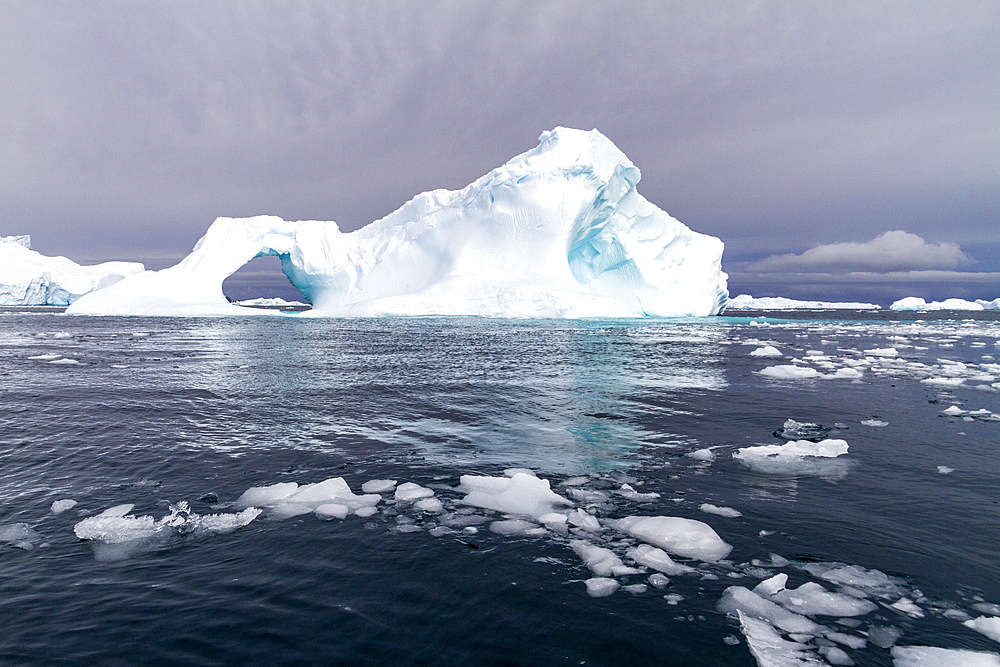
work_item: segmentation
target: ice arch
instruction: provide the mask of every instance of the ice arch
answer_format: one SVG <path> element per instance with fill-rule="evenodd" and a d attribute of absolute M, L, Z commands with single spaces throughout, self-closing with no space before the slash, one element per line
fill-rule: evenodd
<path fill-rule="evenodd" d="M 226 302 L 221 282 L 255 256 L 277 255 L 287 278 L 315 306 L 309 316 L 466 315 L 521 317 L 605 317 L 710 315 L 720 313 L 728 296 L 725 273 L 721 272 L 722 241 L 693 231 L 642 197 L 635 189 L 641 174 L 625 155 L 599 132 L 558 128 L 542 134 L 539 145 L 458 191 L 438 190 L 422 193 L 391 214 L 356 231 L 343 234 L 334 222 L 288 222 L 273 216 L 217 219 L 184 261 L 163 271 L 142 273 L 80 300 L 67 312 L 97 314 L 250 314 Z"/>

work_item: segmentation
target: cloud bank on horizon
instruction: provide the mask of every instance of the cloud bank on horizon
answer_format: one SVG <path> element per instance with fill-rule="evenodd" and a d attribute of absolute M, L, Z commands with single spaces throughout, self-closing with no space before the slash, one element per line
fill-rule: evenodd
<path fill-rule="evenodd" d="M 841 272 L 864 271 L 879 273 L 908 271 L 943 270 L 955 269 L 972 261 L 961 249 L 958 244 L 949 242 L 929 243 L 918 235 L 899 230 L 893 230 L 884 233 L 869 241 L 861 243 L 845 242 L 814 246 L 802 253 L 790 253 L 771 256 L 751 264 L 747 270 L 765 272 Z"/>
<path fill-rule="evenodd" d="M 31 234 L 37 249 L 77 260 L 134 259 L 163 267 L 183 257 L 216 216 L 278 215 L 286 219 L 334 219 L 347 231 L 382 217 L 424 190 L 459 187 L 532 145 L 539 132 L 560 125 L 602 131 L 640 167 L 645 196 L 696 230 L 723 238 L 734 290 L 758 293 L 815 289 L 802 281 L 780 282 L 781 273 L 748 269 L 771 255 L 805 255 L 817 246 L 864 243 L 888 229 L 905 229 L 932 246 L 955 244 L 974 261 L 951 268 L 977 297 L 986 288 L 970 283 L 970 276 L 1000 272 L 1000 128 L 995 121 L 1000 102 L 1000 4 L 983 2 L 814 4 L 776 2 L 751 5 L 695 2 L 604 4 L 584 2 L 346 3 L 253 1 L 120 4 L 101 0 L 84 5 L 11 1 L 0 15 L 0 217 L 0 234 Z M 856 285 L 846 299 L 869 299 Z M 882 294 L 884 302 L 913 292 Z"/>

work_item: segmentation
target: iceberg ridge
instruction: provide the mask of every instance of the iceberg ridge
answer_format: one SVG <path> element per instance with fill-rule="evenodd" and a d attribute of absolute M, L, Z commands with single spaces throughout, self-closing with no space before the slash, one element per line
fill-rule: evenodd
<path fill-rule="evenodd" d="M 91 291 L 112 285 L 127 276 L 143 272 L 143 264 L 130 262 L 107 262 L 91 266 L 82 266 L 64 257 L 49 257 L 32 250 L 29 235 L 0 237 L 0 305 L 8 306 L 15 305 L 26 306 L 43 305 L 66 306 Z"/>
<path fill-rule="evenodd" d="M 222 293 L 222 281 L 256 256 L 277 255 L 284 273 L 313 306 L 311 316 L 468 315 L 507 317 L 586 317 L 697 316 L 720 314 L 728 299 L 727 276 L 721 269 L 723 243 L 715 237 L 696 233 L 642 197 L 635 189 L 641 173 L 601 132 L 558 128 L 541 134 L 539 146 L 516 157 L 459 191 L 435 190 L 418 195 L 387 216 L 353 232 L 343 234 L 335 222 L 306 221 L 289 222 L 274 216 L 217 219 L 187 257 L 169 269 L 144 272 L 75 302 L 67 312 L 78 314 L 135 315 L 202 315 L 275 314 L 230 304 Z"/>

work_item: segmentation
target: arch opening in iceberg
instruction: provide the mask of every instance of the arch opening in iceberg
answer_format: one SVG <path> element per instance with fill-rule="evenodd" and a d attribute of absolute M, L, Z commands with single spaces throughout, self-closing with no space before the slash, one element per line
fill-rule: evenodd
<path fill-rule="evenodd" d="M 289 278 L 285 268 L 290 266 L 289 255 L 270 252 L 260 253 L 222 281 L 223 295 L 231 302 L 246 306 L 265 307 L 297 306 L 304 303 L 311 308 L 311 303 Z"/>

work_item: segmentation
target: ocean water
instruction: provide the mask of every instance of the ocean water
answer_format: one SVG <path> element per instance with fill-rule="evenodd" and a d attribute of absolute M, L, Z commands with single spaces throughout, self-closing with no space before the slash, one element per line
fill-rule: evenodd
<path fill-rule="evenodd" d="M 756 663 L 738 619 L 718 607 L 727 594 L 785 572 L 789 589 L 810 582 L 863 605 L 858 616 L 817 613 L 786 599 L 786 608 L 805 612 L 820 629 L 794 636 L 774 630 L 820 664 L 846 657 L 859 665 L 892 665 L 891 644 L 1000 652 L 999 644 L 961 622 L 1000 613 L 1000 368 L 1000 317 L 994 313 L 809 312 L 653 321 L 515 321 L 482 319 L 92 318 L 7 310 L 0 323 L 0 662 L 116 664 L 575 664 L 752 665 Z M 674 558 L 693 569 L 658 588 L 649 583 L 650 570 L 616 577 L 623 587 L 607 597 L 591 598 L 583 581 L 595 576 L 569 545 L 575 539 L 607 548 L 625 563 L 636 540 L 615 529 L 613 521 L 630 515 L 683 517 L 708 524 L 733 550 L 719 562 Z M 501 536 L 489 528 L 502 515 L 461 504 L 460 475 L 502 476 L 510 468 L 528 468 L 597 519 L 603 529 Z M 373 515 L 325 521 L 310 513 L 281 519 L 272 507 L 237 528 L 237 500 L 248 488 L 291 482 L 303 485 L 340 476 L 360 495 L 363 482 L 386 478 L 430 488 L 442 511 L 422 511 L 386 492 Z M 842 456 L 740 462 L 738 449 L 802 439 L 844 439 L 850 450 Z M 87 518 L 124 503 L 133 506 L 108 534 L 87 533 Z M 778 365 L 810 377 L 775 378 L 761 371 Z M 736 517 L 703 512 L 703 504 L 737 510 Z M 781 358 L 751 356 L 765 344 L 778 348 Z M 55 514 L 53 501 L 75 500 L 76 505 Z"/>

